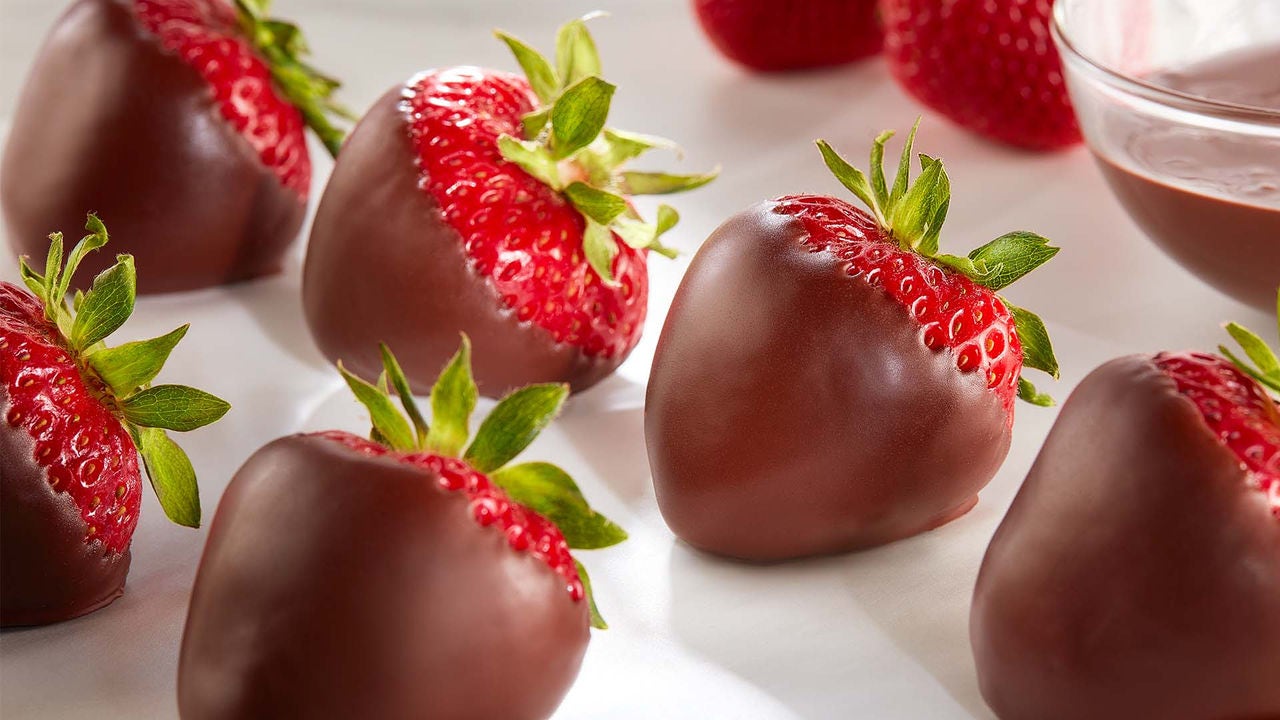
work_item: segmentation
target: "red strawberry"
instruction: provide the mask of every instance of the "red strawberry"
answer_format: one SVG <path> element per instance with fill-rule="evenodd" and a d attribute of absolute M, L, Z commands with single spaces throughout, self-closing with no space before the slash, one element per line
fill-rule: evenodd
<path fill-rule="evenodd" d="M 109 348 L 102 342 L 128 319 L 134 304 L 134 268 L 131 256 L 120 255 L 115 265 L 95 278 L 87 294 L 76 293 L 74 312 L 64 302 L 70 280 L 82 259 L 108 241 L 105 226 L 92 214 L 86 228 L 92 232 L 70 251 L 64 269 L 62 235 L 54 233 L 44 276 L 22 263 L 23 278 L 31 292 L 0 282 L 0 555 L 0 626 L 49 624 L 91 612 L 120 597 L 128 570 L 130 541 L 137 524 L 142 491 L 138 460 L 140 450 L 160 502 L 172 521 L 193 527 L 199 524 L 200 511 L 194 473 L 188 459 L 163 430 L 191 430 L 219 419 L 230 406 L 209 394 L 182 386 L 149 384 L 187 329 L 186 325 L 162 337 Z"/>
<path fill-rule="evenodd" d="M 36 61 L 18 107 L 0 175 L 5 215 L 13 243 L 20 252 L 44 254 L 44 231 L 76 220 L 87 207 L 96 208 L 115 228 L 144 269 L 143 293 L 190 289 L 251 278 L 279 271 L 284 253 L 301 228 L 312 174 L 304 131 L 309 124 L 335 154 L 343 135 L 326 117 L 339 110 L 329 98 L 337 84 L 300 61 L 307 49 L 296 26 L 265 17 L 267 0 L 239 0 L 234 7 L 225 0 L 79 0 L 59 21 Z M 88 259 L 88 274 L 107 268 L 109 257 Z M 93 275 L 87 274 L 73 285 L 83 287 Z"/>
<path fill-rule="evenodd" d="M 941 162 L 921 154 L 922 175 L 908 185 L 914 129 L 906 143 L 896 180 L 890 188 L 881 166 L 887 132 L 874 142 L 870 180 L 818 141 L 828 166 L 871 210 L 870 214 L 834 197 L 797 195 L 758 205 L 725 222 L 699 250 L 677 293 L 657 348 L 646 404 L 646 436 L 659 506 L 673 531 L 696 548 L 752 560 L 777 560 L 876 545 L 935 528 L 966 512 L 1003 461 L 1009 447 L 1015 395 L 1038 405 L 1051 402 L 1020 376 L 1024 365 L 1056 375 L 1058 367 L 1042 321 L 1001 299 L 996 292 L 1057 254 L 1044 238 L 1025 231 L 1007 234 L 961 258 L 938 253 L 938 239 L 951 194 Z"/>
<path fill-rule="evenodd" d="M 989 548 L 978 579 L 971 619 L 971 636 L 984 698 L 1003 720 L 1157 717 L 1170 720 L 1280 717 L 1280 516 L 1280 407 L 1265 388 L 1280 392 L 1280 360 L 1258 336 L 1233 323 L 1227 327 L 1257 366 L 1193 351 L 1119 358 L 1097 369 L 1073 392 Z"/>
<path fill-rule="evenodd" d="M 305 269 L 304 298 L 309 324 L 320 348 L 329 358 L 342 358 L 358 372 L 372 375 L 381 364 L 374 349 L 381 340 L 400 348 L 413 387 L 425 390 L 435 369 L 448 358 L 459 330 L 470 334 L 478 348 L 476 376 L 482 392 L 491 395 L 534 381 L 564 381 L 580 391 L 611 373 L 637 343 L 647 307 L 647 249 L 670 254 L 657 240 L 679 220 L 674 210 L 661 205 L 655 224 L 644 223 L 633 209 L 629 195 L 678 192 L 706 184 L 713 176 L 620 171 L 625 162 L 669 142 L 603 127 L 614 87 L 600 79 L 597 51 L 581 19 L 560 29 L 556 67 L 518 39 L 500 33 L 530 78 L 468 67 L 427 71 L 383 96 L 355 130 L 320 204 Z"/>
<path fill-rule="evenodd" d="M 533 385 L 508 394 L 489 414 L 464 452 L 477 390 L 470 373 L 470 345 L 464 342 L 431 391 L 431 426 L 421 418 L 399 364 L 383 346 L 384 374 L 376 387 L 338 368 L 373 420 L 373 440 L 336 431 L 280 438 L 253 455 L 230 483 L 217 512 L 195 584 L 182 650 L 179 675 L 179 711 L 190 720 L 255 717 L 504 718 L 531 720 L 549 717 L 574 681 L 589 639 L 588 625 L 603 629 L 585 572 L 569 550 L 607 547 L 625 539 L 623 530 L 590 509 L 574 482 L 558 467 L 545 463 L 508 464 L 557 414 L 569 391 L 565 385 Z M 400 398 L 408 420 L 393 405 L 387 382 Z"/>
<path fill-rule="evenodd" d="M 801 3 L 784 3 L 767 0 L 693 0 L 693 6 L 702 27 L 710 40 L 725 56 L 750 69 L 762 71 L 782 71 L 842 65 L 878 54 L 882 50 L 883 32 L 876 0 L 811 0 Z"/>
<path fill-rule="evenodd" d="M 1034 150 L 1052 150 L 1080 143 L 1081 135 L 1067 93 L 1059 57 L 1050 35 L 1052 0 L 956 0 L 940 3 L 935 0 L 880 0 L 885 26 L 885 47 L 890 69 L 901 85 L 919 101 L 967 129 L 997 141 Z"/>

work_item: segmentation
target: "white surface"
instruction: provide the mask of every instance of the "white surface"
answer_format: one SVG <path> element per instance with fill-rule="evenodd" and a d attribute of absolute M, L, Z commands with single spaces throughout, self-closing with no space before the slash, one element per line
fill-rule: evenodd
<path fill-rule="evenodd" d="M 1012 452 L 973 513 L 935 532 L 859 554 L 771 567 L 746 566 L 701 555 L 675 541 L 656 512 L 642 437 L 643 385 L 667 304 L 689 259 L 651 262 L 652 299 L 645 339 L 617 376 L 572 401 L 564 415 L 526 455 L 556 461 L 571 470 L 596 506 L 629 529 L 633 540 L 615 549 L 584 554 L 612 630 L 594 635 L 581 677 L 557 715 L 559 719 L 989 718 L 977 690 L 967 636 L 968 604 L 981 555 L 1056 413 L 1019 406 Z M 797 191 L 843 192 L 825 170 L 811 140 L 824 136 L 853 158 L 861 158 L 878 129 L 907 127 L 921 110 L 897 89 L 878 60 L 847 69 L 781 78 L 750 78 L 712 54 L 680 0 L 495 2 L 368 1 L 358 12 L 339 0 L 279 0 L 277 13 L 303 22 L 320 66 L 347 79 L 349 104 L 363 108 L 386 88 L 424 67 L 466 63 L 516 69 L 488 30 L 498 24 L 545 48 L 563 19 L 602 6 L 614 16 L 594 23 L 608 78 L 620 85 L 612 118 L 619 127 L 669 136 L 685 145 L 689 172 L 722 163 L 724 177 L 704 190 L 675 199 L 684 219 L 671 241 L 689 254 L 722 219 L 755 201 Z M 1063 364 L 1063 382 L 1040 384 L 1060 398 L 1103 359 L 1125 352 L 1216 345 L 1225 318 L 1268 328 L 1267 318 L 1208 290 L 1157 253 L 1127 220 L 1083 151 L 1032 157 L 975 140 L 928 113 L 917 147 L 945 159 L 955 190 L 944 246 L 964 251 L 1013 228 L 1037 229 L 1065 248 L 1056 260 L 1007 293 L 1014 302 L 1036 310 L 1047 320 Z M 298 261 L 282 277 L 230 289 L 142 300 L 132 323 L 114 341 L 150 337 L 189 320 L 193 328 L 161 377 L 215 391 L 235 405 L 224 422 L 182 438 L 200 473 L 207 519 L 232 473 L 249 454 L 274 437 L 304 429 L 368 427 L 312 345 L 300 314 Z M 107 609 L 72 623 L 0 634 L 0 715 L 6 720 L 85 718 L 175 718 L 175 666 L 187 599 L 204 535 L 169 525 L 149 493 L 134 546 L 134 564 L 125 596 Z M 0 0 L 0 116 L 10 115 L 25 68 L 61 4 L 42 0 Z"/>

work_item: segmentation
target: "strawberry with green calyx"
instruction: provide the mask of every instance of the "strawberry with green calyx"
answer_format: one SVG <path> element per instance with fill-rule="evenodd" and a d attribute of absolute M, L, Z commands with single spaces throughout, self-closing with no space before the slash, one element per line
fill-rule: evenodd
<path fill-rule="evenodd" d="M 1191 350 L 1119 357 L 1095 369 L 1072 391 L 985 555 L 973 598 L 970 632 L 982 695 L 1000 718 L 1093 718 L 1107 720 L 1148 717 L 1175 719 L 1280 717 L 1280 689 L 1274 668 L 1280 667 L 1280 404 L 1269 390 L 1280 391 L 1280 359 L 1260 336 L 1232 322 L 1226 329 L 1243 348 L 1247 361 L 1223 345 L 1219 355 Z"/>
<path fill-rule="evenodd" d="M 950 202 L 950 183 L 941 162 L 921 154 L 921 175 L 911 183 L 913 128 L 891 185 L 882 168 L 888 131 L 872 144 L 870 176 L 848 164 L 826 142 L 817 142 L 828 168 L 870 211 L 826 195 L 793 195 L 753 206 L 723 223 L 699 250 L 677 293 L 657 347 L 646 400 L 646 435 L 658 502 L 665 518 L 678 537 L 701 549 L 750 560 L 773 561 L 874 546 L 933 529 L 966 513 L 1001 465 L 1010 445 L 1016 397 L 1041 406 L 1053 402 L 1021 377 L 1024 365 L 1057 376 L 1059 368 L 1043 323 L 1033 314 L 1009 304 L 996 293 L 1058 253 L 1044 238 L 1029 232 L 1009 233 L 962 257 L 940 253 L 939 240 Z"/>
<path fill-rule="evenodd" d="M 589 639 L 588 627 L 604 628 L 585 571 L 570 550 L 605 548 L 626 539 L 625 531 L 591 509 L 573 480 L 555 464 L 511 462 L 558 413 L 569 391 L 562 383 L 519 388 L 498 402 L 471 439 L 468 426 L 479 394 L 471 375 L 470 345 L 466 338 L 432 387 L 430 424 L 415 402 L 403 370 L 384 345 L 382 375 L 373 384 L 338 366 L 351 391 L 369 412 L 373 428 L 369 439 L 337 430 L 283 438 L 259 450 L 235 475 L 217 512 L 193 593 L 179 672 L 179 703 L 184 718 L 319 716 L 338 707 L 358 708 L 372 717 L 418 717 L 428 707 L 433 717 L 549 717 L 575 678 Z M 260 551 L 264 548 L 285 548 L 279 557 Z M 484 673 L 460 672 L 456 668 L 486 668 Z M 339 641 L 331 641 L 332 628 L 341 628 Z"/>
<path fill-rule="evenodd" d="M 71 278 L 83 258 L 108 242 L 107 230 L 96 216 L 89 215 L 86 236 L 64 257 L 62 235 L 53 233 L 43 275 L 21 260 L 21 275 L 29 291 L 0 282 L 0 406 L 5 421 L 0 426 L 0 489 L 3 493 L 3 577 L 0 606 L 3 626 L 53 623 L 95 610 L 120 596 L 130 560 L 129 545 L 138 521 L 141 499 L 140 454 L 159 502 L 174 523 L 196 528 L 201 518 L 195 474 L 190 461 L 165 430 L 189 431 L 219 420 L 230 406 L 210 394 L 181 385 L 151 385 L 169 355 L 188 330 L 186 325 L 158 338 L 108 348 L 103 341 L 123 325 L 133 311 L 135 292 L 134 259 L 122 254 L 116 264 L 96 277 L 88 291 L 75 293 L 73 310 L 66 301 Z"/>
<path fill-rule="evenodd" d="M 123 251 L 134 255 L 143 272 L 138 291 L 144 294 L 180 291 L 241 281 L 280 272 L 285 254 L 302 227 L 314 170 L 306 136 L 309 127 L 335 155 L 343 142 L 345 120 L 352 117 L 333 97 L 339 83 L 306 63 L 309 50 L 298 26 L 269 16 L 270 0 L 77 0 L 58 21 L 34 63 L 16 111 L 0 174 L 5 221 L 18 252 L 43 257 L 48 229 L 80 222 L 85 207 L 96 208 L 111 224 Z M 80 288 L 109 265 L 109 258 L 91 256 L 71 286 Z M 62 109 L 74 105 L 79 110 L 69 117 Z M 185 229 L 178 238 L 168 231 L 176 226 Z"/>
<path fill-rule="evenodd" d="M 459 332 L 467 332 L 477 345 L 476 377 L 482 393 L 496 397 L 513 388 L 536 382 L 567 382 L 578 392 L 610 374 L 637 344 L 647 312 L 647 250 L 673 255 L 660 239 L 680 219 L 675 209 L 663 204 L 650 219 L 640 216 L 632 196 L 681 192 L 705 185 L 716 173 L 686 175 L 628 170 L 628 164 L 650 150 L 675 148 L 669 140 L 614 129 L 606 124 L 615 87 L 601 78 L 600 58 L 583 18 L 559 29 L 554 62 L 514 36 L 498 31 L 528 77 L 467 66 L 425 71 L 383 96 L 353 132 L 318 209 L 304 275 L 304 304 L 316 343 L 331 360 L 342 359 L 360 375 L 376 374 L 381 363 L 374 350 L 381 341 L 399 349 L 406 373 L 418 392 L 425 392 L 436 369 L 451 355 Z M 376 244 L 366 242 L 371 232 L 384 239 Z"/>

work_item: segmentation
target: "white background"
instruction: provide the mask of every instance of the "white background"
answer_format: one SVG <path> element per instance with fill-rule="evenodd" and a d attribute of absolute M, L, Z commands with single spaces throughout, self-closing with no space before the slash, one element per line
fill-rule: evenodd
<path fill-rule="evenodd" d="M 632 532 L 630 543 L 584 556 L 612 630 L 595 634 L 581 675 L 557 719 L 989 718 L 976 687 L 967 634 L 968 599 L 984 549 L 1056 413 L 1019 406 L 1012 453 L 971 514 L 933 533 L 870 552 L 771 567 L 747 566 L 700 555 L 673 539 L 654 505 L 642 434 L 643 386 L 667 305 L 692 252 L 718 223 L 753 202 L 799 191 L 844 193 L 824 168 L 811 140 L 822 136 L 857 160 L 881 128 L 907 128 L 922 109 L 897 89 L 878 59 L 845 69 L 782 77 L 749 77 L 713 54 L 681 0 L 378 1 L 278 0 L 276 14 L 299 21 L 308 33 L 319 66 L 346 79 L 345 101 L 361 110 L 388 87 L 427 67 L 468 63 L 517 69 L 489 30 L 499 25 L 546 49 L 559 22 L 602 6 L 613 16 L 593 23 L 608 78 L 619 85 L 611 121 L 618 127 L 672 137 L 687 148 L 686 162 L 661 161 L 692 173 L 721 163 L 724 176 L 706 189 L 673 199 L 685 218 L 670 240 L 687 254 L 677 262 L 653 259 L 650 318 L 644 340 L 617 376 L 572 401 L 561 419 L 526 455 L 556 461 L 572 471 L 593 503 Z M 1007 150 L 971 137 L 926 111 L 917 149 L 945 159 L 955 192 L 943 246 L 957 254 L 1012 229 L 1036 229 L 1064 247 L 1058 258 L 1006 293 L 1014 303 L 1039 311 L 1049 325 L 1063 365 L 1063 382 L 1039 384 L 1060 398 L 1090 369 L 1115 354 L 1168 348 L 1212 348 L 1223 336 L 1218 323 L 1233 318 L 1265 331 L 1275 322 L 1207 289 L 1152 249 L 1112 199 L 1084 149 L 1040 157 Z M 232 473 L 255 448 L 285 433 L 334 426 L 361 432 L 368 425 L 311 343 L 299 310 L 300 249 L 284 276 L 240 287 L 141 300 L 135 318 L 113 342 L 153 336 L 189 320 L 193 328 L 160 380 L 193 384 L 228 398 L 235 407 L 222 423 L 182 438 L 200 473 L 207 520 Z M 134 564 L 125 596 L 107 609 L 72 623 L 0 634 L 0 714 L 7 720 L 38 718 L 175 718 L 175 666 L 188 595 L 204 535 L 170 525 L 149 493 L 134 546 Z M 0 0 L 0 117 L 11 115 L 28 65 L 64 3 L 47 0 Z M 320 159 L 315 198 L 329 167 Z"/>

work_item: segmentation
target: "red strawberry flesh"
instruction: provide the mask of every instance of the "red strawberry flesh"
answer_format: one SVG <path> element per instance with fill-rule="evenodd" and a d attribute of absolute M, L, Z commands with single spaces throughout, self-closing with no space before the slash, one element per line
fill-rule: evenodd
<path fill-rule="evenodd" d="M 4 421 L 14 428 L 23 428 L 35 441 L 35 461 L 46 470 L 47 479 L 55 491 L 69 494 L 79 510 L 87 528 L 85 542 L 101 542 L 110 552 L 121 553 L 127 549 L 137 523 L 141 499 L 138 455 L 131 438 L 116 416 L 100 401 L 61 342 L 57 329 L 45 319 L 40 301 L 12 284 L 0 283 L 0 379 L 9 394 L 10 404 Z"/>
<path fill-rule="evenodd" d="M 283 184 L 305 199 L 310 189 L 311 166 L 306 144 L 304 119 L 300 111 L 276 92 L 270 69 L 242 35 L 233 9 L 223 0 L 134 0 L 133 5 L 136 18 L 142 27 L 155 36 L 165 49 L 178 56 L 201 75 L 210 87 L 222 115 L 249 143 L 262 163 L 273 170 Z"/>
<path fill-rule="evenodd" d="M 554 524 L 533 511 L 514 502 L 485 475 L 476 471 L 462 460 L 429 453 L 397 453 L 378 443 L 346 432 L 329 431 L 316 434 L 366 455 L 393 457 L 403 462 L 428 468 L 439 477 L 439 486 L 442 491 L 463 493 L 469 498 L 472 517 L 481 526 L 492 527 L 503 533 L 514 550 L 528 553 L 544 563 L 564 579 L 567 592 L 574 601 L 582 600 L 585 593 L 567 542 Z"/>
<path fill-rule="evenodd" d="M 1009 309 L 994 293 L 964 276 L 941 267 L 917 253 L 905 250 L 889 238 L 868 213 L 844 201 L 826 196 L 798 195 L 779 199 L 777 211 L 798 218 L 809 234 L 804 242 L 814 251 L 830 251 L 846 264 L 846 273 L 852 278 L 882 289 L 908 312 L 921 328 L 920 342 L 935 351 L 950 350 L 958 371 L 983 373 L 988 387 L 999 396 L 1012 423 L 1012 410 L 1022 365 L 1022 349 Z"/>
<path fill-rule="evenodd" d="M 522 322 L 530 322 L 549 331 L 555 340 L 580 348 L 591 357 L 611 358 L 625 354 L 638 340 L 645 318 L 648 290 L 645 255 L 619 241 L 619 252 L 612 266 L 617 285 L 607 286 L 584 260 L 582 246 L 584 219 L 559 193 L 500 156 L 497 141 L 502 134 L 524 137 L 521 116 L 537 108 L 537 101 L 525 79 L 510 74 L 465 67 L 425 72 L 407 84 L 402 104 L 421 173 L 420 188 L 437 202 L 446 221 L 459 233 L 475 274 L 488 280 L 503 304 Z"/>
<path fill-rule="evenodd" d="M 1155 359 L 1156 365 L 1174 381 L 1178 391 L 1196 405 L 1210 430 L 1238 459 L 1247 472 L 1249 484 L 1267 495 L 1273 514 L 1280 519 L 1280 407 L 1259 385 L 1226 359 L 1199 352 L 1159 353 Z"/>

